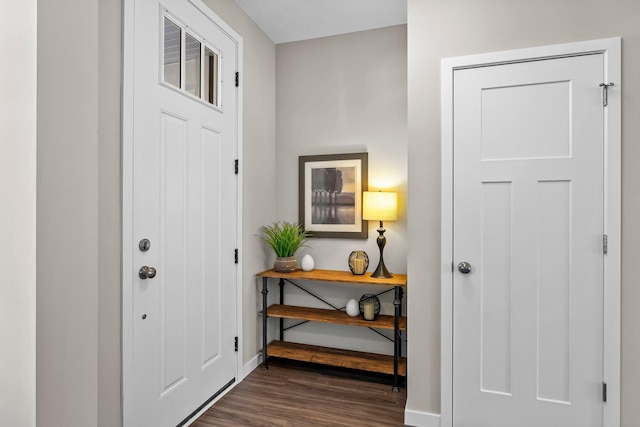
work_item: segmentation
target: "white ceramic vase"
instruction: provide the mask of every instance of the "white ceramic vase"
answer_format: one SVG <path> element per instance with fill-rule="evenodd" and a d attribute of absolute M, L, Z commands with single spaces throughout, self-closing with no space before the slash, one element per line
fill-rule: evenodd
<path fill-rule="evenodd" d="M 355 317 L 359 316 L 360 312 L 359 306 L 359 302 L 354 299 L 350 299 L 347 304 L 346 307 L 346 312 L 349 316 L 354 317 Z"/>
<path fill-rule="evenodd" d="M 302 270 L 306 271 L 310 271 L 313 270 L 315 263 L 314 264 L 314 259 L 309 254 L 305 254 L 301 260 L 301 266 Z"/>

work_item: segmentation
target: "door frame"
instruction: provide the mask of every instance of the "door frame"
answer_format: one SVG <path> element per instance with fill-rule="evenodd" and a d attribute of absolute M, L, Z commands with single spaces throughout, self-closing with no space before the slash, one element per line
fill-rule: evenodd
<path fill-rule="evenodd" d="M 130 399 L 134 394 L 133 371 L 133 302 L 130 291 L 134 283 L 133 273 L 137 271 L 132 264 L 134 247 L 133 222 L 133 153 L 134 131 L 134 70 L 135 0 L 123 0 L 123 55 L 122 114 L 122 255 L 122 291 L 121 380 L 122 426 L 135 426 L 135 407 Z M 239 167 L 236 188 L 237 200 L 236 223 L 236 245 L 239 255 L 235 274 L 234 289 L 235 323 L 233 327 L 238 338 L 238 347 L 234 357 L 234 376 L 236 380 L 232 385 L 201 409 L 192 419 L 194 419 L 203 413 L 242 380 L 243 329 L 242 324 L 242 272 L 243 268 L 242 247 L 243 175 Z M 243 38 L 235 31 L 207 5 L 200 0 L 187 0 L 212 21 L 236 43 L 236 71 L 239 72 L 240 80 L 236 89 L 237 115 L 237 157 L 240 165 L 244 164 L 243 159 L 243 86 L 241 78 L 243 74 Z M 194 402 L 194 408 L 202 402 Z M 230 170 L 234 165 L 229 165 Z"/>
<path fill-rule="evenodd" d="M 453 258 L 453 109 L 454 71 L 461 69 L 598 53 L 604 53 L 606 83 L 614 82 L 615 86 L 609 89 L 608 106 L 604 110 L 604 163 L 604 207 L 604 231 L 608 238 L 608 251 L 604 258 L 604 345 L 603 364 L 604 380 L 607 384 L 607 401 L 604 405 L 604 427 L 620 426 L 620 372 L 621 254 L 621 37 L 595 40 L 442 59 L 441 65 L 441 277 L 441 427 L 449 427 L 453 425 Z"/>

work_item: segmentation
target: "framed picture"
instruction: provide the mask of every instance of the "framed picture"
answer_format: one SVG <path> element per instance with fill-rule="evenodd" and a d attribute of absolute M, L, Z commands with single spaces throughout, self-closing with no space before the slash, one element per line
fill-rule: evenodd
<path fill-rule="evenodd" d="M 367 222 L 362 219 L 362 192 L 368 190 L 368 153 L 351 153 L 347 154 L 304 156 L 299 156 L 299 220 L 305 229 L 311 232 L 314 237 L 337 238 L 358 238 L 365 239 L 369 236 Z"/>

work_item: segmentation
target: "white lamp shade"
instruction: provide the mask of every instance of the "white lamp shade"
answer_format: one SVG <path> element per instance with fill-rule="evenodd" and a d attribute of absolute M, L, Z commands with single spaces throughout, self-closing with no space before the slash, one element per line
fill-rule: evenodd
<path fill-rule="evenodd" d="M 376 220 L 380 221 L 395 220 L 397 219 L 397 192 L 381 192 L 363 192 L 363 220 Z"/>

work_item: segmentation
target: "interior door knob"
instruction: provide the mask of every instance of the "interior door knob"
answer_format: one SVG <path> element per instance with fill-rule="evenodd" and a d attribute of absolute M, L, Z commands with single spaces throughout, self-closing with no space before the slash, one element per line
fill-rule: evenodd
<path fill-rule="evenodd" d="M 461 273 L 466 274 L 470 273 L 471 269 L 471 264 L 467 262 L 460 262 L 458 266 L 458 269 Z"/>
<path fill-rule="evenodd" d="M 139 277 L 144 280 L 147 279 L 151 279 L 155 277 L 157 272 L 155 268 L 146 266 L 144 266 L 140 268 L 139 273 Z"/>

